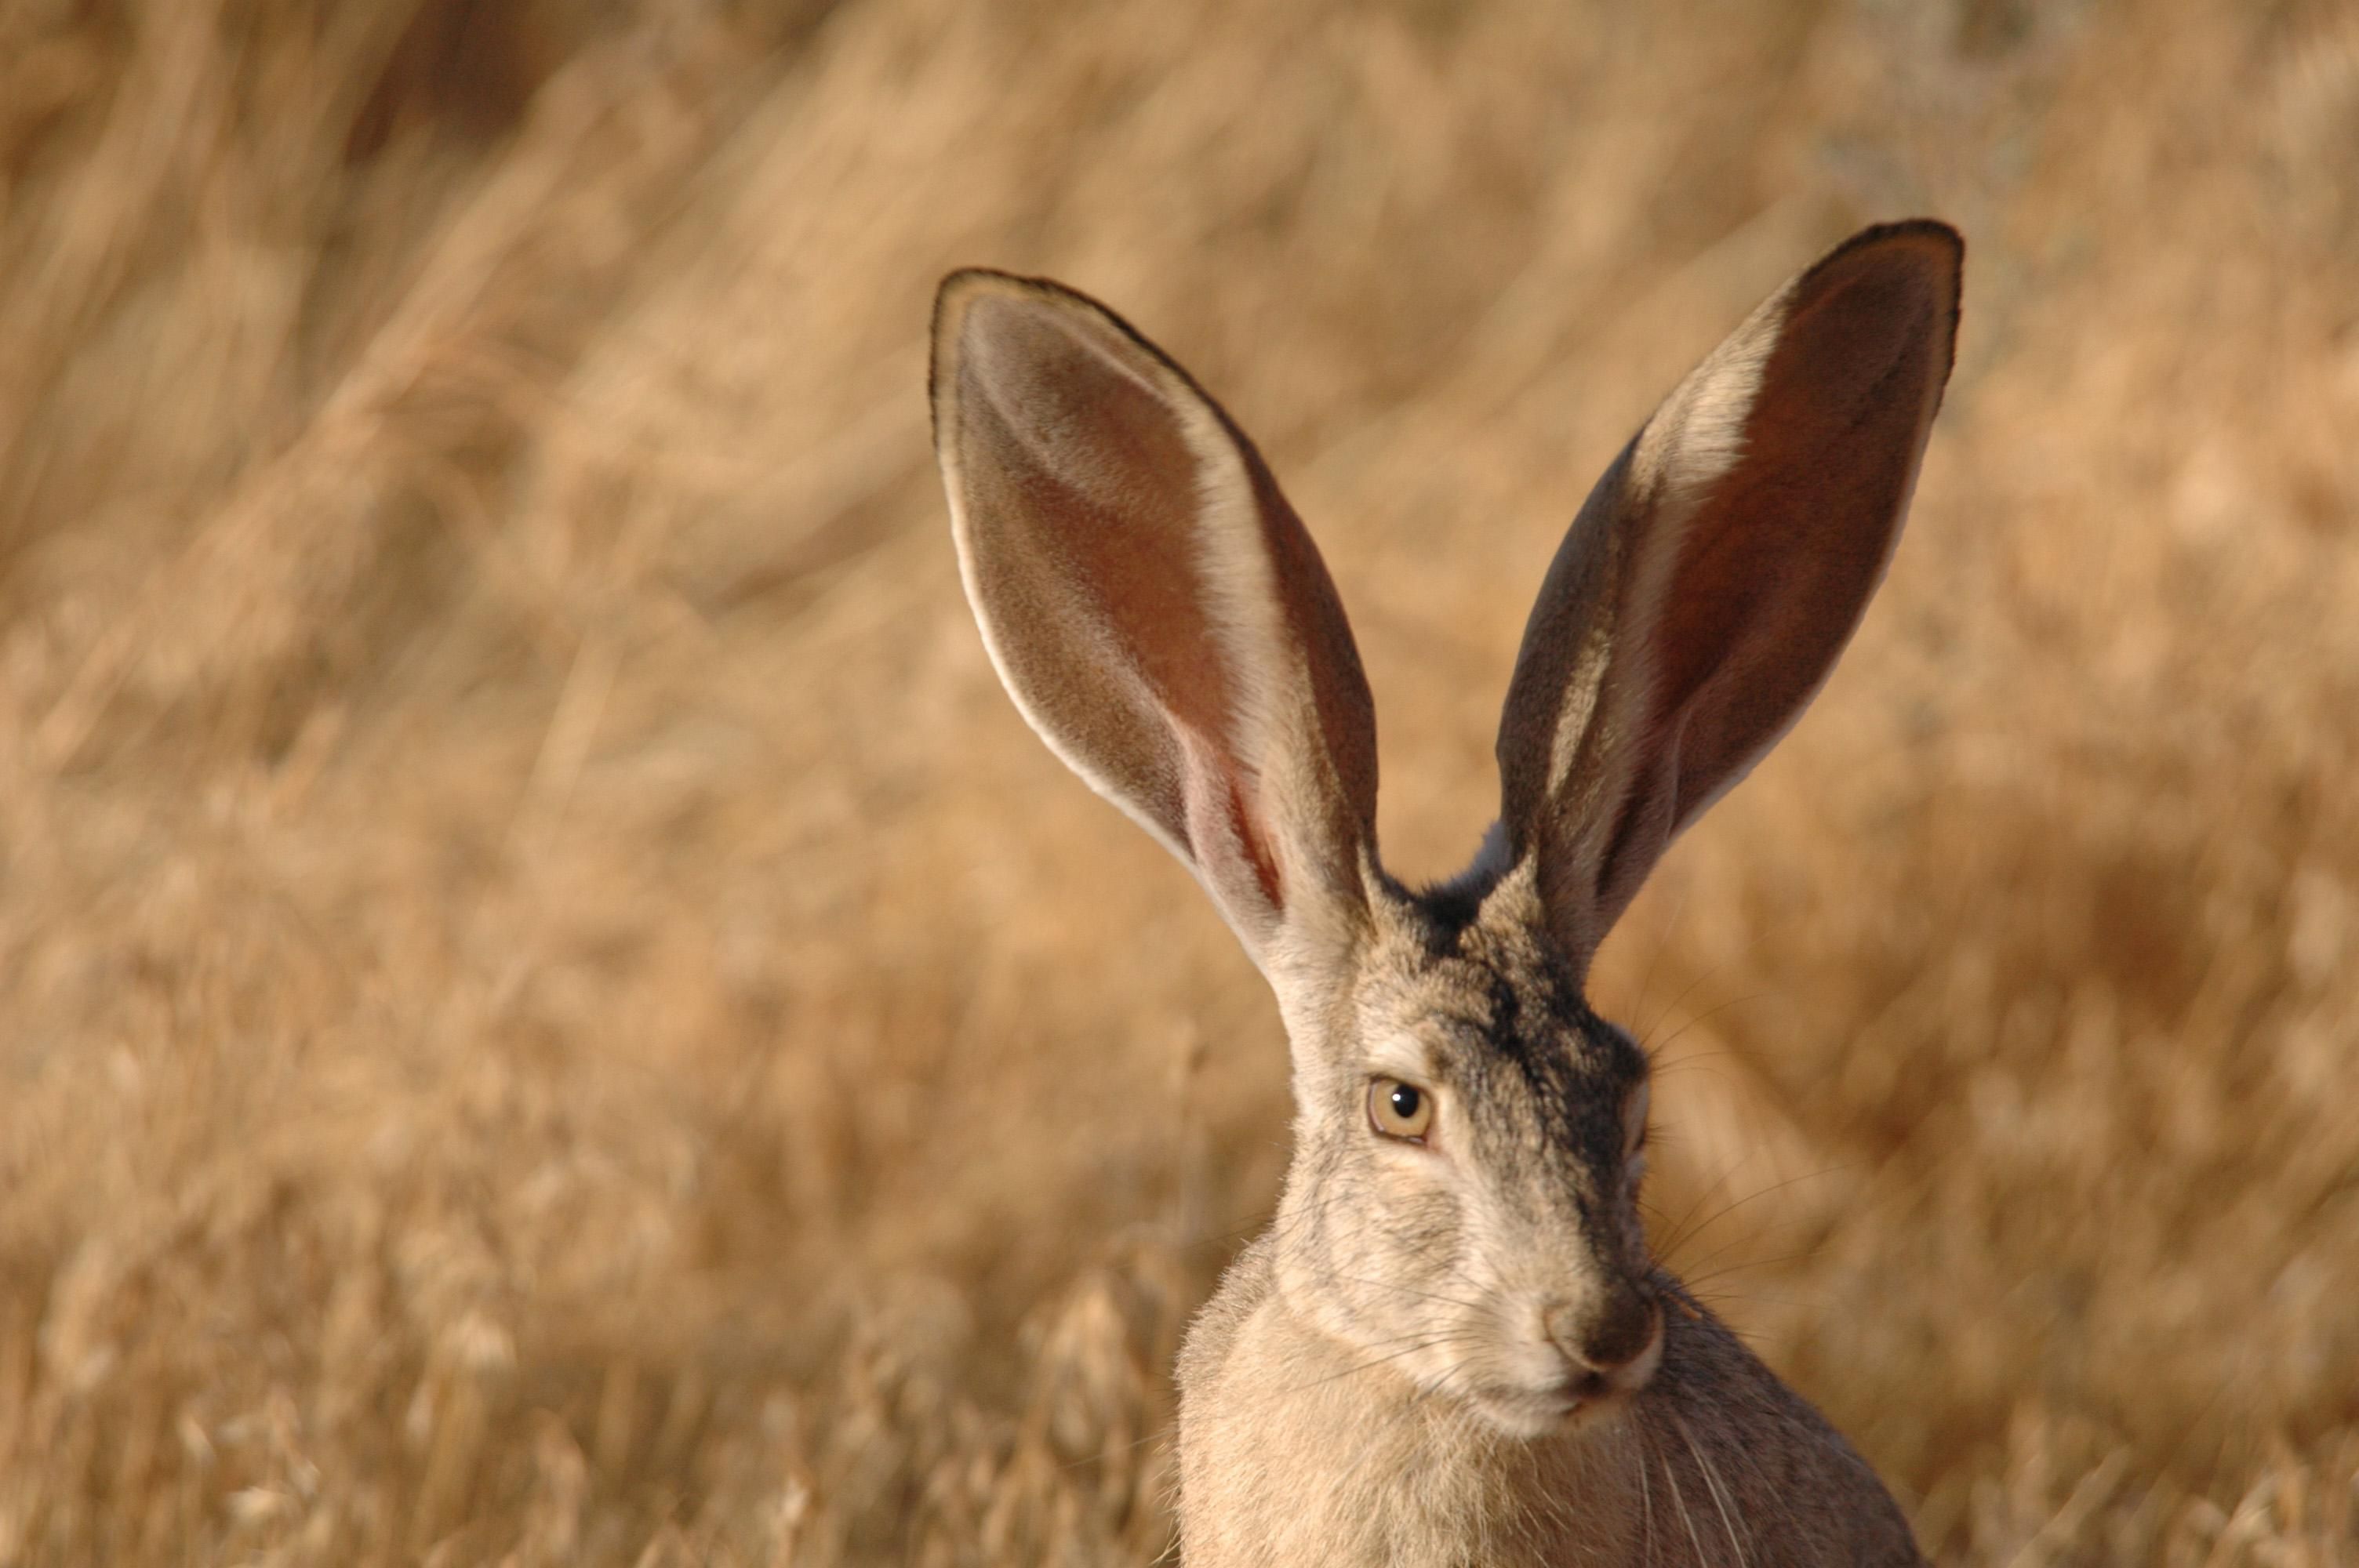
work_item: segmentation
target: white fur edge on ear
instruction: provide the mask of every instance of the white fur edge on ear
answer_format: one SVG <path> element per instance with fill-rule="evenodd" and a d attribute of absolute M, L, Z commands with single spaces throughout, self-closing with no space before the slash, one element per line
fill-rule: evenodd
<path fill-rule="evenodd" d="M 1026 697 L 983 591 L 971 521 L 966 512 L 967 481 L 957 433 L 962 414 L 961 389 L 964 322 L 968 308 L 983 293 L 993 292 L 1028 301 L 1030 292 L 1014 279 L 974 271 L 956 276 L 945 287 L 935 333 L 936 367 L 933 390 L 937 459 L 945 479 L 945 491 L 962 587 L 995 673 L 1024 720 L 1053 754 L 1102 797 L 1114 804 L 1192 872 L 1198 871 L 1191 854 L 1083 756 L 1065 744 Z M 1107 667 L 1134 687 L 1140 684 L 1125 661 L 1110 658 Z"/>
<path fill-rule="evenodd" d="M 1286 769 L 1285 779 L 1253 776 L 1250 807 L 1265 824 L 1283 820 L 1277 792 L 1317 787 L 1306 760 L 1296 755 L 1278 709 L 1286 677 L 1309 678 L 1285 632 L 1277 589 L 1248 468 L 1224 421 L 1200 394 L 1165 365 L 1142 352 L 1143 365 L 1104 351 L 1097 338 L 1103 327 L 1080 308 L 1008 276 L 976 271 L 959 276 L 945 293 L 936 335 L 935 412 L 940 430 L 954 433 L 962 413 L 960 382 L 965 314 L 987 292 L 1041 311 L 1117 373 L 1148 388 L 1173 414 L 1196 470 L 1197 503 L 1205 519 L 1197 554 L 1212 633 L 1219 642 L 1238 705 L 1231 736 L 1200 739 L 1167 712 L 1181 752 L 1190 753 L 1212 741 L 1235 757 L 1261 757 Z M 1215 883 L 1208 861 L 1217 855 L 1245 863 L 1251 855 L 1225 815 L 1198 809 L 1207 802 L 1189 796 L 1191 852 L 1080 753 L 1064 743 L 1023 695 L 981 589 L 971 524 L 964 511 L 965 479 L 954 438 L 938 441 L 962 581 L 995 671 L 1024 719 L 1054 755 L 1189 869 L 1254 962 L 1266 975 L 1288 957 L 1281 939 L 1288 927 L 1285 895 L 1310 874 L 1284 832 L 1271 832 L 1267 847 L 1279 860 L 1280 904 L 1269 927 L 1255 924 Z M 1109 657 L 1105 666 L 1140 695 L 1142 708 L 1159 708 L 1125 658 Z M 1202 766 L 1192 755 L 1181 765 Z"/>
<path fill-rule="evenodd" d="M 1767 298 L 1683 379 L 1649 418 L 1633 445 L 1622 504 L 1652 512 L 1649 548 L 1632 567 L 1636 574 L 1622 612 L 1633 626 L 1649 625 L 1662 602 L 1688 526 L 1713 489 L 1745 455 L 1745 432 L 1799 281 L 1796 278 Z M 1588 678 L 1582 691 L 1566 693 L 1551 746 L 1547 794 L 1563 792 L 1585 746 L 1601 738 L 1590 734 L 1594 709 L 1614 661 L 1609 648 L 1599 646 L 1577 666 Z M 1590 629 L 1588 636 L 1611 643 L 1618 627 L 1609 617 Z M 1651 671 L 1638 671 L 1641 682 L 1651 681 Z"/>
<path fill-rule="evenodd" d="M 1666 522 L 1682 527 L 1744 454 L 1745 427 L 1754 412 L 1768 362 L 1782 334 L 1799 278 L 1796 278 L 1767 298 L 1694 369 L 1665 400 L 1639 437 L 1633 464 L 1633 484 L 1651 503 L 1673 508 Z"/>
<path fill-rule="evenodd" d="M 1221 417 L 1183 386 L 1166 390 L 1179 410 L 1183 438 L 1196 462 L 1199 509 L 1202 519 L 1195 561 L 1204 590 L 1207 622 L 1221 650 L 1236 705 L 1226 742 L 1231 755 L 1249 760 L 1250 811 L 1266 828 L 1266 848 L 1278 858 L 1279 925 L 1286 925 L 1288 897 L 1309 873 L 1281 826 L 1286 819 L 1283 795 L 1319 787 L 1298 757 L 1282 704 L 1288 690 L 1308 687 L 1309 674 L 1288 635 L 1278 589 L 1250 471 Z M 1267 776 L 1271 768 L 1284 770 L 1281 777 Z"/>
<path fill-rule="evenodd" d="M 1746 761 L 1730 770 L 1683 815 L 1691 822 L 1727 795 L 1796 728 L 1834 674 L 1840 660 L 1830 660 L 1812 686 L 1795 702 L 1782 723 L 1763 740 Z M 1899 492 L 1894 525 L 1889 529 L 1869 596 L 1889 568 L 1922 469 L 1931 426 L 1939 413 L 1941 401 L 1938 384 L 1935 395 L 1927 400 L 1919 416 L 1911 445 L 1912 451 Z M 1758 395 L 1768 359 L 1785 326 L 1787 308 L 1799 287 L 1810 275 L 1805 273 L 1767 303 L 1737 335 L 1751 341 L 1757 319 L 1776 306 L 1778 318 L 1760 340 L 1760 353 L 1752 359 L 1743 410 L 1738 416 L 1740 432 Z M 1743 454 L 1741 432 L 1726 463 L 1694 493 L 1681 518 L 1690 520 L 1719 478 L 1725 475 Z"/>
<path fill-rule="evenodd" d="M 1303 749 L 1317 743 L 1320 723 L 1310 662 L 1288 624 L 1259 499 L 1240 443 L 1218 413 L 1184 384 L 1171 392 L 1182 412 L 1182 435 L 1197 462 L 1203 525 L 1197 563 L 1204 588 L 1208 622 L 1223 652 L 1235 697 L 1231 754 L 1248 759 L 1249 811 L 1263 831 L 1263 842 L 1275 861 L 1279 892 L 1276 921 L 1252 956 L 1283 998 L 1292 989 L 1289 979 L 1325 972 L 1339 945 L 1352 940 L 1351 921 L 1312 890 L 1322 878 L 1289 825 L 1333 785 L 1323 757 Z M 1370 845 L 1357 845 L 1361 886 L 1373 885 L 1375 871 Z M 1244 854 L 1224 815 L 1216 826 L 1230 853 Z"/>

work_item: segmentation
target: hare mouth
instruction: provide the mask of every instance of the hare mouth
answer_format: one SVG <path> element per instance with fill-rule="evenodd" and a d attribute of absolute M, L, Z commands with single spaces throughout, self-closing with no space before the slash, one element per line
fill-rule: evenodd
<path fill-rule="evenodd" d="M 1529 1440 L 1573 1431 L 1625 1410 L 1636 1391 L 1591 1374 L 1584 1374 L 1548 1387 L 1491 1387 L 1472 1390 L 1472 1403 L 1490 1423 L 1507 1436 Z"/>

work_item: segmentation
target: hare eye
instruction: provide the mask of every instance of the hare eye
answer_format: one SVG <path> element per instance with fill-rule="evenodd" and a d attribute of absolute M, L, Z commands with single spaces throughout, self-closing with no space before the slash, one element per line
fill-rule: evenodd
<path fill-rule="evenodd" d="M 1370 1120 L 1376 1130 L 1386 1136 L 1409 1141 L 1423 1141 L 1431 1124 L 1434 1106 L 1432 1093 L 1396 1078 L 1379 1077 L 1371 1081 L 1368 1098 Z"/>
<path fill-rule="evenodd" d="M 1624 1156 L 1625 1160 L 1636 1159 L 1643 1151 L 1647 1138 L 1650 1097 L 1648 1085 L 1642 1080 L 1625 1102 L 1623 1120 L 1625 1144 Z"/>

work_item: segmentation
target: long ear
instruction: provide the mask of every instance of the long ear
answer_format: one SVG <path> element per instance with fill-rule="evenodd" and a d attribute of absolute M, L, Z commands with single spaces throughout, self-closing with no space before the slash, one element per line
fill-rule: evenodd
<path fill-rule="evenodd" d="M 1555 557 L 1528 624 L 1505 708 L 1498 744 L 1505 828 L 1515 860 L 1533 857 L 1551 923 L 1584 964 L 1675 836 L 1747 772 L 1803 711 L 1851 636 L 1892 554 L 1953 356 L 1963 243 L 1947 225 L 1920 221 L 1869 229 L 1838 248 L 1766 302 L 1670 395 L 1596 485 Z"/>
<path fill-rule="evenodd" d="M 1258 965 L 1275 979 L 1292 957 L 1323 957 L 1364 929 L 1375 862 L 1375 741 L 1373 705 L 1346 619 L 1318 552 L 1251 445 L 1182 370 L 1104 308 L 1053 283 L 969 270 L 946 278 L 936 302 L 931 384 L 936 442 L 967 592 L 1001 677 L 1028 722 L 1071 768 L 1148 829 L 1195 873 Z"/>

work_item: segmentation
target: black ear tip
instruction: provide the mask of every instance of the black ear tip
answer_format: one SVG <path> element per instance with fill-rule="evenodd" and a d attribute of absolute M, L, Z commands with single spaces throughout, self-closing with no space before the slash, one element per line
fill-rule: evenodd
<path fill-rule="evenodd" d="M 1071 297 L 1071 292 L 1049 280 L 1033 278 L 989 267 L 972 266 L 956 269 L 944 276 L 936 291 L 931 319 L 929 387 L 940 417 L 946 366 L 955 356 L 972 351 L 976 328 L 987 328 L 993 312 L 988 307 L 995 300 L 1001 307 L 1048 304 L 1053 310 Z"/>
<path fill-rule="evenodd" d="M 1014 316 L 1070 324 L 1083 319 L 1107 325 L 1158 359 L 1165 357 L 1127 322 L 1096 298 L 1052 278 L 1024 275 L 990 267 L 970 266 L 947 273 L 937 288 L 933 315 L 934 351 L 940 355 L 948 329 L 973 319 L 975 306 L 992 304 L 988 318 L 1005 322 Z"/>
<path fill-rule="evenodd" d="M 1864 306 L 1871 297 L 1882 303 L 1866 307 L 1896 326 L 1911 319 L 1924 325 L 1940 343 L 1940 354 L 1945 373 L 1954 349 L 1961 319 L 1964 240 L 1955 228 L 1939 220 L 1919 218 L 1871 226 L 1855 233 L 1811 266 L 1798 282 L 1794 300 L 1800 310 L 1844 296 Z"/>
<path fill-rule="evenodd" d="M 943 441 L 952 379 L 951 368 L 974 351 L 973 333 L 978 323 L 976 306 L 990 299 L 1019 299 L 1056 287 L 994 268 L 973 266 L 958 268 L 943 276 L 935 293 L 930 321 L 927 388 L 937 447 Z"/>
<path fill-rule="evenodd" d="M 1871 225 L 1854 237 L 1853 243 L 1906 240 L 1935 244 L 1947 249 L 1951 254 L 1962 256 L 1964 239 L 1954 226 L 1940 219 L 1919 217 Z"/>
<path fill-rule="evenodd" d="M 1813 265 L 1805 276 L 1805 287 L 1834 272 L 1849 273 L 1864 265 L 1880 271 L 1890 268 L 1915 273 L 1947 297 L 1945 301 L 1953 314 L 1962 287 L 1965 242 L 1956 228 L 1937 219 L 1917 218 L 1870 226 L 1856 232 Z"/>
<path fill-rule="evenodd" d="M 967 267 L 951 271 L 941 278 L 935 292 L 930 317 L 930 348 L 929 385 L 939 382 L 945 348 L 945 335 L 959 302 L 994 275 L 988 269 Z"/>
<path fill-rule="evenodd" d="M 1911 247 L 1942 257 L 1954 265 L 1962 263 L 1965 246 L 1963 237 L 1955 227 L 1939 219 L 1914 218 L 1871 225 L 1854 233 L 1825 259 L 1832 260 L 1859 249 L 1873 247 Z"/>
<path fill-rule="evenodd" d="M 937 330 L 947 321 L 955 306 L 974 297 L 995 293 L 1015 293 L 1038 285 L 1036 281 L 993 268 L 971 266 L 955 269 L 943 276 L 936 290 L 933 313 Z"/>

